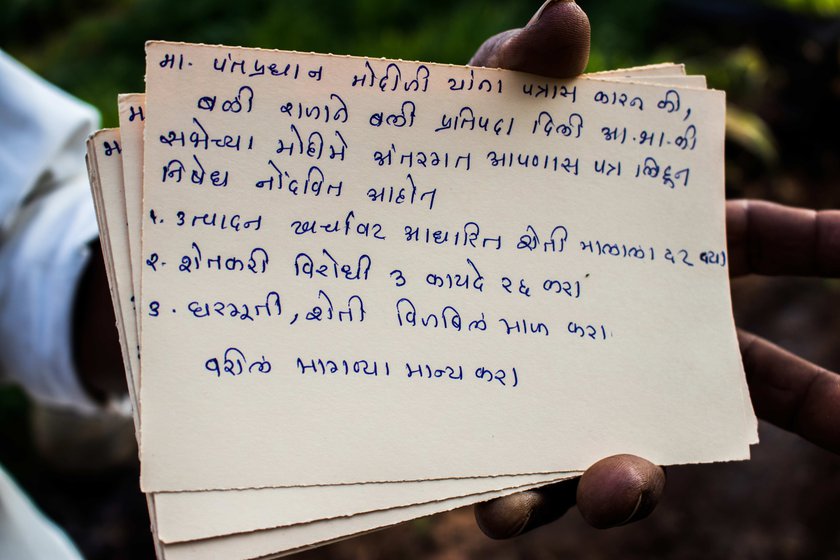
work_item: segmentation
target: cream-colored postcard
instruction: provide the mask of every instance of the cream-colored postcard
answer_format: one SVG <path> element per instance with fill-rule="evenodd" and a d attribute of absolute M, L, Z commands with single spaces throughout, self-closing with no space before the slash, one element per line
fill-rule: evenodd
<path fill-rule="evenodd" d="M 580 470 L 604 455 L 630 451 L 664 464 L 745 458 L 750 440 L 741 391 L 742 373 L 729 304 L 723 224 L 723 96 L 720 92 L 584 80 L 558 82 L 506 71 L 219 47 L 150 43 L 148 47 L 142 290 L 143 381 L 141 387 L 143 486 L 155 491 L 407 480 Z"/>
<path fill-rule="evenodd" d="M 286 538 L 280 539 L 286 544 L 282 544 L 279 540 L 275 542 L 271 542 L 272 536 L 276 534 L 278 539 L 281 538 L 279 534 L 282 530 L 277 531 L 271 531 L 256 533 L 249 535 L 242 535 L 241 540 L 236 540 L 241 537 L 233 537 L 233 543 L 228 543 L 233 545 L 237 555 L 242 554 L 250 554 L 249 550 L 253 548 L 253 543 L 261 542 L 263 547 L 267 546 L 270 551 L 284 550 L 291 544 Z M 206 555 L 209 551 L 208 546 L 213 546 L 214 543 L 224 547 L 221 543 L 217 543 L 217 541 L 223 541 L 228 539 L 212 539 L 201 542 L 199 548 L 202 552 L 199 553 Z M 691 83 L 682 82 L 678 83 L 670 79 L 667 81 L 663 79 L 658 81 L 665 84 L 675 86 L 679 85 L 684 86 L 699 86 L 699 82 L 695 80 Z M 189 547 L 194 543 L 190 543 L 185 545 L 176 545 L 183 548 L 177 549 L 182 553 L 185 551 L 190 550 Z M 255 497 L 259 495 L 262 491 L 248 491 L 240 494 L 251 494 Z M 210 492 L 205 495 L 222 494 L 238 494 L 235 492 Z M 315 534 L 317 531 L 313 533 L 312 529 L 316 528 L 311 526 L 320 525 L 316 523 L 314 524 L 310 524 L 309 530 L 310 534 Z M 344 532 L 348 529 L 340 529 L 338 535 L 345 535 L 349 533 Z M 393 510 L 397 517 L 401 514 L 405 514 L 405 512 L 397 510 Z M 362 532 L 369 529 L 362 528 L 361 530 L 352 530 L 353 533 Z M 445 481 L 429 481 L 428 484 L 433 485 L 437 482 L 447 482 Z M 263 557 L 265 552 L 253 552 Z M 204 504 L 212 504 L 214 501 L 206 501 L 205 499 Z M 283 490 L 309 490 L 307 489 L 280 489 Z M 172 496 L 176 496 L 179 494 L 164 494 L 163 496 L 171 495 Z M 205 493 L 195 493 L 196 496 L 201 496 Z M 327 538 L 327 540 L 334 540 L 335 536 L 331 538 Z M 370 487 L 381 486 L 379 485 L 368 485 Z M 262 503 L 268 505 L 271 502 L 265 502 Z M 403 508 L 405 511 L 413 508 Z M 389 524 L 387 521 L 380 524 Z M 312 541 L 312 543 L 321 542 L 319 541 Z M 418 514 L 424 510 L 418 510 Z M 642 77 L 640 81 L 645 81 Z M 407 520 L 412 517 L 406 517 Z M 301 546 L 309 546 L 305 544 Z M 244 558 L 247 556 L 240 556 Z M 382 519 L 380 516 L 378 519 Z"/>
<path fill-rule="evenodd" d="M 478 486 L 475 480 L 466 480 L 459 484 L 450 484 L 446 492 L 446 481 L 434 481 L 384 485 L 378 484 L 355 488 L 351 486 L 306 488 L 289 488 L 277 490 L 248 490 L 236 492 L 164 493 L 157 496 L 157 508 L 161 529 L 161 536 L 167 543 L 192 540 L 348 515 L 389 507 L 434 501 L 440 498 L 442 489 L 450 498 L 458 494 L 469 494 L 471 490 L 489 490 L 516 483 L 513 477 L 497 477 Z M 120 96 L 120 116 L 123 133 L 123 154 L 126 185 L 132 185 L 139 191 L 142 174 L 140 161 L 134 156 L 142 144 L 142 125 L 145 108 L 145 100 L 142 94 Z M 135 224 L 138 232 L 140 211 L 135 202 L 140 200 L 139 192 L 132 196 L 131 187 L 126 187 L 127 206 L 137 209 L 129 211 L 129 218 L 136 214 Z M 687 79 L 669 78 L 671 85 L 690 85 L 695 82 Z M 529 483 L 534 484 L 548 479 L 545 475 L 527 476 Z M 226 513 L 232 509 L 241 513 L 233 518 Z M 324 494 L 324 499 L 318 499 L 320 493 Z"/>
<path fill-rule="evenodd" d="M 527 475 L 473 479 L 456 479 L 406 483 L 307 487 L 221 492 L 189 493 L 164 493 L 156 496 L 156 508 L 162 539 L 166 542 L 178 542 L 346 516 L 365 512 L 430 502 L 499 490 L 512 490 L 521 486 L 557 482 L 580 473 L 557 473 L 548 475 Z M 140 216 L 136 206 L 142 198 L 139 192 L 142 160 L 138 151 L 142 146 L 142 125 L 145 108 L 142 94 L 121 96 L 122 155 L 125 189 L 124 203 L 128 216 Z M 130 268 L 127 257 L 132 250 L 111 257 L 121 275 L 117 279 L 125 289 Z M 109 231 L 109 237 L 118 237 L 118 247 L 133 246 L 125 238 L 134 227 L 128 218 L 128 227 L 123 234 L 120 230 Z M 121 222 L 122 215 L 118 207 L 112 214 Z M 132 325 L 129 321 L 124 328 L 132 336 Z M 134 220 L 138 233 L 133 237 L 139 237 L 139 220 Z M 233 510 L 241 513 L 233 518 L 228 513 Z M 118 178 L 106 176 L 114 184 Z"/>
<path fill-rule="evenodd" d="M 139 440 L 139 410 L 136 399 L 139 389 L 137 373 L 139 365 L 133 287 L 130 282 L 129 249 L 127 231 L 128 225 L 124 203 L 125 191 L 123 179 L 122 157 L 123 147 L 119 129 L 104 129 L 93 134 L 87 141 L 87 159 L 88 172 L 100 233 L 100 241 L 106 266 L 110 290 L 116 318 L 135 430 Z M 164 560 L 164 554 L 157 530 L 154 497 L 151 493 L 146 495 L 154 545 L 159 560 Z"/>

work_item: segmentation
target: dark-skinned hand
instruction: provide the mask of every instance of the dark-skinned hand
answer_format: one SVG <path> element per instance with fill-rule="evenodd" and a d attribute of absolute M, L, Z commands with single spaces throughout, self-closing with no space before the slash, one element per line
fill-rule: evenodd
<path fill-rule="evenodd" d="M 74 306 L 73 331 L 73 343 L 76 368 L 82 384 L 95 400 L 104 403 L 109 397 L 126 393 L 127 386 L 113 305 L 111 300 L 105 264 L 99 241 L 90 246 L 91 257 L 77 288 Z"/>
<path fill-rule="evenodd" d="M 615 527 L 645 518 L 652 512 L 663 492 L 665 484 L 664 470 L 642 458 L 629 455 L 620 455 L 603 459 L 587 469 L 580 478 L 482 503 L 474 508 L 478 525 L 488 536 L 500 539 L 514 537 L 557 519 L 575 505 L 588 523 L 597 528 Z M 753 200 L 727 201 L 726 211 L 730 277 L 750 274 L 840 277 L 840 211 L 813 211 Z M 840 452 L 840 376 L 792 354 L 753 334 L 739 330 L 739 341 L 753 405 L 759 417 L 805 438 L 833 452 Z M 487 40 L 470 61 L 470 65 L 505 68 L 559 78 L 573 77 L 581 73 L 588 62 L 590 39 L 589 21 L 582 9 L 572 0 L 553 0 L 545 3 L 524 28 L 501 33 Z"/>

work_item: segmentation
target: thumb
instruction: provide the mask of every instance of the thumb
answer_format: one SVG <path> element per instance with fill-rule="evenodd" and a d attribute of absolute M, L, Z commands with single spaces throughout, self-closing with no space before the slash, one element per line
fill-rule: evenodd
<path fill-rule="evenodd" d="M 573 77 L 581 73 L 588 62 L 590 43 L 590 26 L 588 18 L 582 9 L 572 0 L 547 0 L 524 28 L 506 31 L 485 41 L 470 61 L 470 65 L 479 66 L 504 68 L 559 78 Z"/>

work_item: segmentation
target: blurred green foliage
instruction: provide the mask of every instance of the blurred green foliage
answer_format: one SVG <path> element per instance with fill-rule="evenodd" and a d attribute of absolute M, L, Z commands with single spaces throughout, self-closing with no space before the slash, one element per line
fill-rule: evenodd
<path fill-rule="evenodd" d="M 366 0 L 323 0 L 319 2 L 244 0 L 233 2 L 226 0 L 121 0 L 116 2 L 92 1 L 83 5 L 59 0 L 14 0 L 8 17 L 0 17 L 6 24 L 0 31 L 6 49 L 51 81 L 97 106 L 103 111 L 106 125 L 115 125 L 115 96 L 118 92 L 143 91 L 144 65 L 143 44 L 148 39 L 160 39 L 286 49 L 463 63 L 487 36 L 527 20 L 535 7 L 529 3 L 500 0 L 429 0 L 425 2 Z M 23 29 L 40 29 L 32 35 Z"/>
<path fill-rule="evenodd" d="M 0 46 L 61 87 L 98 106 L 104 114 L 104 124 L 112 126 L 116 123 L 115 96 L 118 92 L 143 91 L 143 43 L 150 38 L 411 59 L 464 64 L 485 38 L 506 29 L 524 25 L 540 3 L 503 0 L 324 0 L 317 2 L 253 0 L 131 0 L 75 2 L 71 0 L 9 0 L 0 13 Z M 591 71 L 640 63 L 654 58 L 644 40 L 662 0 L 606 0 L 582 3 L 592 19 L 594 30 Z"/>
<path fill-rule="evenodd" d="M 807 11 L 828 16 L 837 15 L 840 10 L 840 0 L 773 0 L 774 3 L 782 7 L 794 10 Z"/>
<path fill-rule="evenodd" d="M 506 29 L 523 25 L 539 5 L 539 1 L 493 0 L 321 0 L 315 3 L 290 0 L 90 0 L 83 3 L 72 0 L 6 0 L 0 10 L 0 46 L 51 81 L 101 109 L 106 127 L 116 125 L 116 93 L 143 90 L 144 63 L 143 43 L 150 38 L 411 59 L 464 64 L 485 38 Z M 663 48 L 650 42 L 651 29 L 668 0 L 579 0 L 593 22 L 593 45 L 589 70 L 594 71 L 664 60 L 682 55 L 679 45 Z M 762 0 L 788 9 L 826 13 L 840 12 L 840 0 Z M 729 88 L 748 68 L 735 59 L 732 65 L 717 69 L 702 68 L 712 76 L 712 83 Z"/>
<path fill-rule="evenodd" d="M 540 0 L 320 0 L 316 2 L 289 0 L 1 0 L 0 5 L 0 46 L 55 84 L 101 109 L 104 127 L 117 125 L 116 94 L 144 90 L 144 41 L 158 39 L 409 59 L 463 64 L 489 35 L 525 24 L 540 4 Z M 794 167 L 802 182 L 838 176 L 836 134 L 814 138 L 810 130 L 822 124 L 821 108 L 836 106 L 840 92 L 838 73 L 840 0 L 577 0 L 590 17 L 593 33 L 589 72 L 663 61 L 684 61 L 689 72 L 707 75 L 710 87 L 726 90 L 730 106 L 728 168 L 732 195 L 761 194 L 744 186 L 751 183 L 778 181 L 780 166 Z M 805 203 L 802 192 L 786 201 Z"/>

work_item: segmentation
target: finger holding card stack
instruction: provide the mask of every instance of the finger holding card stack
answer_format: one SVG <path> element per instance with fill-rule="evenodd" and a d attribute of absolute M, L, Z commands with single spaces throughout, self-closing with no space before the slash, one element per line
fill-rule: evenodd
<path fill-rule="evenodd" d="M 147 45 L 146 94 L 120 97 L 120 129 L 101 131 L 88 142 L 90 168 L 140 440 L 143 490 L 147 493 L 160 555 L 171 560 L 214 557 L 249 559 L 276 556 L 579 475 L 601 457 L 633 453 L 661 465 L 746 459 L 757 436 L 732 321 L 725 250 L 723 172 L 724 95 L 670 64 L 590 75 L 563 81 L 505 70 L 213 46 L 152 42 Z"/>

